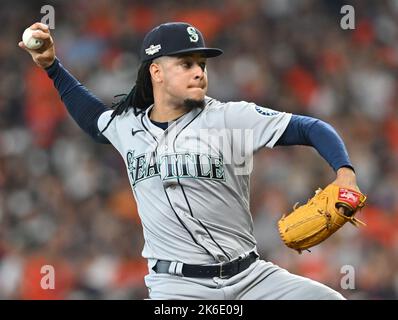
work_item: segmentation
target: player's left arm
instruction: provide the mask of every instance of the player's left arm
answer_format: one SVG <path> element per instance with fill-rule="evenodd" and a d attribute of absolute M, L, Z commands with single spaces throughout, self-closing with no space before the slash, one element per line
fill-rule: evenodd
<path fill-rule="evenodd" d="M 288 125 L 284 132 L 278 140 L 275 145 L 304 145 L 314 147 L 322 157 L 326 160 L 336 173 L 336 179 L 333 183 L 341 187 L 345 187 L 359 191 L 356 179 L 354 168 L 349 158 L 348 152 L 342 139 L 336 131 L 330 124 L 318 119 L 306 116 L 292 115 Z"/>

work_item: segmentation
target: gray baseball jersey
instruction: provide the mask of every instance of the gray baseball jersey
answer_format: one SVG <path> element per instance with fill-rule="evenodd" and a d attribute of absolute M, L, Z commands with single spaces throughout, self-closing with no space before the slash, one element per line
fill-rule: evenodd
<path fill-rule="evenodd" d="M 204 109 L 196 108 L 169 124 L 167 129 L 163 130 L 152 123 L 149 117 L 150 107 L 143 113 L 136 116 L 132 109 L 113 120 L 107 130 L 103 133 L 123 157 L 142 223 L 145 241 L 143 256 L 148 259 L 149 267 L 153 266 L 157 259 L 182 262 L 192 264 L 209 264 L 227 261 L 256 248 L 256 243 L 253 233 L 253 225 L 249 205 L 249 179 L 253 153 L 261 147 L 272 148 L 283 133 L 291 119 L 291 114 L 280 112 L 243 101 L 225 103 L 206 97 L 206 105 Z M 101 131 L 108 122 L 112 111 L 107 111 L 101 115 L 98 121 L 98 127 Z"/>

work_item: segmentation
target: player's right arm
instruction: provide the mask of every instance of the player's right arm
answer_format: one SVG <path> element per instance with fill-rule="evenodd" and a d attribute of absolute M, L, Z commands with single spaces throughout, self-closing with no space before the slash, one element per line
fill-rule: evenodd
<path fill-rule="evenodd" d="M 43 40 L 43 44 L 38 50 L 31 50 L 25 47 L 22 41 L 17 44 L 23 49 L 30 53 L 34 62 L 46 71 L 49 77 L 53 80 L 55 88 L 57 89 L 62 100 L 71 116 L 83 130 L 99 143 L 110 143 L 104 136 L 99 135 L 98 122 L 99 117 L 105 112 L 111 110 L 101 101 L 96 97 L 74 78 L 62 65 L 56 57 L 54 43 L 47 25 L 40 23 L 35 23 L 30 28 L 34 30 L 33 36 Z"/>

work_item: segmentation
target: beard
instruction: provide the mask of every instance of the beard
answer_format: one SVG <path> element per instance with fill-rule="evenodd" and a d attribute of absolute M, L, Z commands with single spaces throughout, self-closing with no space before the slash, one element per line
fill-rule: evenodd
<path fill-rule="evenodd" d="M 192 109 L 198 108 L 203 109 L 205 106 L 205 100 L 203 99 L 199 100 L 191 99 L 188 98 L 183 101 L 183 106 L 189 111 L 194 110 Z"/>

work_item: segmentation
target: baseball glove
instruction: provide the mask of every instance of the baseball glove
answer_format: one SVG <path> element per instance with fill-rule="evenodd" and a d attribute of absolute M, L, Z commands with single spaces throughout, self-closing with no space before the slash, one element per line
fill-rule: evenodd
<path fill-rule="evenodd" d="M 336 185 L 330 184 L 324 190 L 319 189 L 315 192 L 315 196 L 308 201 L 307 204 L 301 206 L 295 205 L 292 212 L 286 216 L 284 215 L 278 222 L 279 232 L 282 239 L 287 246 L 300 252 L 314 246 L 325 240 L 344 225 L 348 221 L 355 226 L 362 225 L 366 225 L 354 217 L 355 213 L 365 205 L 366 200 L 366 196 L 359 192 L 345 188 L 342 188 Z"/>

